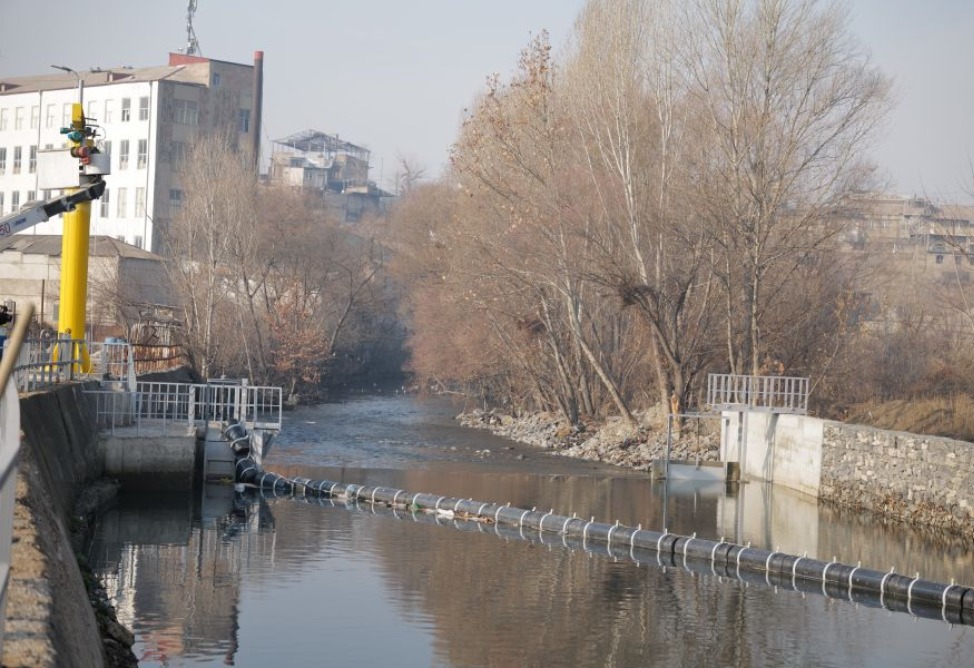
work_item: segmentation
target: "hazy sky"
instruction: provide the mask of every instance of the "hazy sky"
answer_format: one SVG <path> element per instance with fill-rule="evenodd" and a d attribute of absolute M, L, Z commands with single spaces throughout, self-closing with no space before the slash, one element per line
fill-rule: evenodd
<path fill-rule="evenodd" d="M 265 51 L 265 140 L 276 139 L 313 127 L 373 150 L 373 179 L 387 186 L 401 156 L 426 168 L 429 177 L 438 174 L 457 132 L 460 116 L 494 71 L 506 77 L 514 70 L 519 52 L 536 33 L 547 28 L 556 48 L 562 45 L 584 0 L 199 0 L 194 25 L 203 56 L 250 64 L 255 50 Z M 896 79 L 898 103 L 872 156 L 888 176 L 893 193 L 926 193 L 939 200 L 958 200 L 973 182 L 968 159 L 974 159 L 974 0 L 852 0 L 852 29 L 872 52 L 875 62 Z M 168 52 L 186 46 L 186 0 L 102 0 L 93 4 L 60 0 L 0 0 L 0 77 L 49 72 L 51 63 L 77 68 L 164 65 Z M 71 18 L 74 9 L 81 8 L 82 16 Z"/>

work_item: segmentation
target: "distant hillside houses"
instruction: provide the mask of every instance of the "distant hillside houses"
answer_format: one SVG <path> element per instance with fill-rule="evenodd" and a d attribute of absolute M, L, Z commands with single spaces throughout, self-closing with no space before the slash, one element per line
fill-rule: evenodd
<path fill-rule="evenodd" d="M 974 295 L 974 249 L 974 205 L 937 205 L 922 197 L 901 197 L 882 194 L 869 194 L 851 198 L 841 216 L 844 226 L 846 247 L 861 256 L 864 270 L 860 280 L 858 318 L 887 327 L 898 327 L 906 323 L 932 323 L 934 319 L 952 329 L 966 327 L 970 317 L 967 294 Z"/>
<path fill-rule="evenodd" d="M 937 205 L 922 197 L 902 197 L 879 194 L 860 195 L 850 200 L 846 213 L 848 241 L 856 249 L 931 256 L 934 264 L 943 264 L 949 256 L 954 263 L 961 264 L 967 257 L 974 261 L 974 206 L 949 204 Z"/>
<path fill-rule="evenodd" d="M 385 212 L 385 202 L 394 195 L 380 189 L 368 177 L 370 154 L 368 149 L 316 130 L 308 130 L 274 141 L 268 178 L 271 184 L 301 188 L 314 196 L 313 201 L 322 208 L 337 215 L 345 222 L 356 222 L 366 215 L 377 215 Z"/>

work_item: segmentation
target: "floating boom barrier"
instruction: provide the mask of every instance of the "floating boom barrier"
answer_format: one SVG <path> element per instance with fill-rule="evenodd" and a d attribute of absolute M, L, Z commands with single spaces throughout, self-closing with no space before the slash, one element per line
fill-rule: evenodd
<path fill-rule="evenodd" d="M 827 561 L 733 543 L 677 534 L 615 524 L 609 524 L 530 509 L 389 488 L 302 478 L 289 478 L 259 469 L 249 457 L 236 461 L 237 480 L 278 496 L 308 500 L 325 500 L 358 508 L 363 503 L 370 504 L 374 513 L 384 509 L 400 518 L 399 511 L 407 511 L 416 521 L 452 521 L 455 528 L 466 530 L 491 526 L 497 535 L 507 538 L 518 538 L 546 545 L 556 545 L 643 564 L 655 564 L 662 567 L 680 567 L 688 571 L 813 594 L 954 624 L 974 626 L 974 588 L 953 583 L 945 584 L 896 573 L 893 569 L 887 572 L 831 561 Z"/>

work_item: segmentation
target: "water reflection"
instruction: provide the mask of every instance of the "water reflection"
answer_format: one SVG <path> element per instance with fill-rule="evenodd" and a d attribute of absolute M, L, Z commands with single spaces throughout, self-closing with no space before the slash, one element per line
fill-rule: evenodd
<path fill-rule="evenodd" d="M 230 666 L 237 649 L 238 622 L 237 616 L 241 593 L 241 571 L 252 556 L 273 553 L 274 521 L 266 502 L 236 496 L 231 487 L 207 485 L 195 499 L 180 495 L 127 496 L 119 506 L 103 515 L 88 554 L 116 607 L 120 621 L 131 628 L 138 638 L 139 656 L 144 665 L 173 665 L 172 660 L 222 656 Z"/>
<path fill-rule="evenodd" d="M 195 501 L 166 498 L 127 499 L 104 519 L 92 547 L 92 562 L 118 604 L 120 619 L 134 628 L 142 665 L 278 665 L 287 661 L 332 663 L 469 666 L 644 665 L 912 665 L 971 655 L 974 643 L 970 630 L 894 615 L 834 600 L 671 569 L 650 568 L 470 528 L 464 532 L 345 508 L 234 494 L 230 487 L 207 487 Z M 341 469 L 301 470 L 308 476 L 533 506 L 652 527 L 662 526 L 664 495 L 675 532 L 735 540 L 818 556 L 841 547 L 868 565 L 891 555 L 925 562 L 924 576 L 941 580 L 971 569 L 971 557 L 954 546 L 907 555 L 912 538 L 887 527 L 856 523 L 838 511 L 818 511 L 808 498 L 753 484 L 729 492 L 720 486 L 680 484 L 667 490 L 646 478 L 500 473 Z"/>
<path fill-rule="evenodd" d="M 238 499 L 229 487 L 206 487 L 195 499 L 127 496 L 102 521 L 90 550 L 90 561 L 118 606 L 120 619 L 135 631 L 142 666 L 281 665 L 285 664 L 443 666 L 818 665 L 965 665 L 974 653 L 974 631 L 810 595 L 676 570 L 641 566 L 553 546 L 337 508 L 277 499 Z M 446 402 L 390 397 L 299 409 L 286 417 L 284 431 L 267 465 L 282 474 L 470 498 L 660 529 L 802 554 L 910 574 L 919 571 L 926 579 L 974 584 L 969 541 L 924 534 L 841 509 L 822 507 L 803 495 L 751 483 L 732 489 L 683 482 L 667 488 L 643 474 L 559 458 L 479 432 L 458 428 L 452 418 L 457 409 Z"/>

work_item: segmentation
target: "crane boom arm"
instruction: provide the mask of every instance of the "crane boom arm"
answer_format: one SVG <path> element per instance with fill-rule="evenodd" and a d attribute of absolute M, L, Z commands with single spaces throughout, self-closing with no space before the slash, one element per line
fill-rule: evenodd
<path fill-rule="evenodd" d="M 0 238 L 4 238 L 27 229 L 48 220 L 54 216 L 74 210 L 79 203 L 90 201 L 100 198 L 104 192 L 106 185 L 105 181 L 101 180 L 81 187 L 74 192 L 25 207 L 16 212 L 0 218 Z"/>

